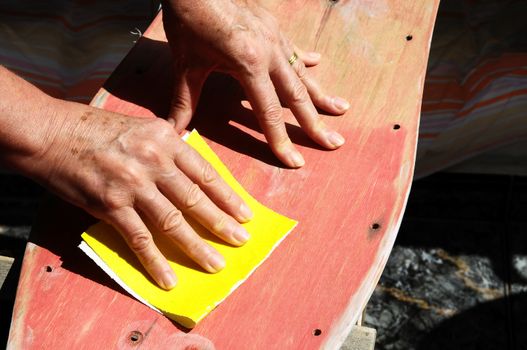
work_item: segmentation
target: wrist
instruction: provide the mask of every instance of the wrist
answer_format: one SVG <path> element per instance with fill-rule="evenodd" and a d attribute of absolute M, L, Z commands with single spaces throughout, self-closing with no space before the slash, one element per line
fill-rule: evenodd
<path fill-rule="evenodd" d="M 60 101 L 45 94 L 24 80 L 18 77 L 6 69 L 0 66 L 0 93 L 2 97 L 0 101 L 0 162 L 18 172 L 27 175 L 36 159 L 46 148 L 53 130 L 59 119 Z"/>

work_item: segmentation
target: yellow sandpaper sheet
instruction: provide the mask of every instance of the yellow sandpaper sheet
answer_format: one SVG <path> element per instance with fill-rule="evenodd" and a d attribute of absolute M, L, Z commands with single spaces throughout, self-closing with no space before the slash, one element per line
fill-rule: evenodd
<path fill-rule="evenodd" d="M 82 236 L 85 244 L 81 243 L 81 248 L 121 285 L 134 296 L 187 328 L 192 328 L 243 282 L 269 255 L 272 251 L 296 225 L 297 222 L 275 212 L 259 203 L 244 190 L 217 156 L 196 131 L 192 131 L 186 141 L 204 157 L 218 172 L 223 178 L 246 202 L 254 213 L 253 219 L 243 225 L 252 237 L 243 247 L 233 247 L 214 236 L 196 222 L 189 220 L 198 234 L 223 255 L 226 261 L 226 267 L 217 274 L 209 274 L 187 257 L 169 240 L 153 233 L 156 243 L 169 262 L 178 277 L 178 284 L 173 290 L 166 291 L 158 287 L 142 267 L 121 236 L 110 226 L 101 222 L 89 228 Z"/>

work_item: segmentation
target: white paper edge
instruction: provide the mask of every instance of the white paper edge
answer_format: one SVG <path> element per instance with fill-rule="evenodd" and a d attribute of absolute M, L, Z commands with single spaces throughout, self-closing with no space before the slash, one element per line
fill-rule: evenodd
<path fill-rule="evenodd" d="M 89 257 L 109 276 L 131 295 L 138 300 L 147 306 L 156 311 L 162 314 L 162 312 L 158 309 L 149 303 L 139 295 L 132 289 L 111 269 L 95 252 L 83 239 L 78 247 Z"/>
<path fill-rule="evenodd" d="M 152 305 L 138 294 L 123 281 L 95 252 L 83 239 L 78 247 L 89 257 L 110 277 L 132 296 L 145 305 L 157 312 L 162 314 L 166 314 Z M 253 274 L 255 270 L 261 266 L 290 233 L 295 229 L 299 222 L 295 220 L 295 223 L 287 233 L 273 245 L 266 256 L 242 279 L 233 285 L 231 289 L 224 298 L 215 303 L 214 306 L 208 309 L 196 319 L 196 324 L 201 320 L 220 304 L 228 297 Z M 191 133 L 187 132 L 181 137 L 186 142 Z M 191 131 L 194 132 L 195 129 Z"/>
<path fill-rule="evenodd" d="M 181 137 L 182 140 L 186 142 L 191 133 L 192 133 L 197 129 L 194 129 L 190 132 L 186 131 L 184 135 L 182 136 Z"/>
<path fill-rule="evenodd" d="M 124 282 L 95 252 L 83 239 L 78 247 L 90 258 L 109 276 L 122 287 L 122 288 L 139 301 L 155 311 L 162 314 L 166 314 L 166 313 L 158 309 L 143 298 Z M 229 292 L 225 296 L 225 297 L 218 301 L 213 306 L 208 309 L 195 320 L 196 324 L 200 321 L 228 297 L 253 274 L 256 269 L 260 267 L 283 241 L 294 229 L 299 224 L 295 221 L 295 225 L 280 239 L 276 242 L 265 257 L 242 279 L 233 285 Z"/>

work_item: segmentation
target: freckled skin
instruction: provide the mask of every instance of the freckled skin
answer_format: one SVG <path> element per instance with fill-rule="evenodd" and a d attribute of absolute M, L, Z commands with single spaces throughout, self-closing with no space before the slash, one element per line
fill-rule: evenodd
<path fill-rule="evenodd" d="M 118 114 L 75 103 L 53 99 L 0 66 L 0 92 L 4 97 L 0 102 L 0 162 L 35 180 L 67 201 L 84 209 L 90 214 L 111 224 L 119 231 L 152 277 L 162 288 L 169 289 L 175 286 L 176 278 L 166 260 L 156 246 L 144 221 L 148 219 L 160 233 L 167 236 L 191 258 L 209 272 L 216 272 L 222 269 L 225 263 L 222 256 L 195 233 L 182 217 L 182 212 L 189 215 L 230 244 L 241 246 L 244 230 L 239 223 L 250 219 L 250 210 L 243 210 L 244 202 L 219 177 L 197 153 L 181 140 L 170 123 L 158 118 L 137 118 Z"/>
<path fill-rule="evenodd" d="M 307 54 L 294 47 L 282 34 L 274 17 L 253 1 L 231 0 L 168 0 L 163 2 L 165 30 L 174 54 L 176 79 L 169 119 L 174 123 L 155 118 L 134 118 L 71 102 L 53 99 L 0 65 L 0 162 L 35 180 L 67 201 L 82 208 L 92 215 L 109 223 L 121 234 L 151 276 L 162 288 L 172 289 L 176 282 L 176 276 L 155 244 L 145 221 L 151 222 L 160 234 L 165 235 L 194 261 L 210 272 L 217 272 L 225 266 L 224 258 L 197 235 L 183 218 L 182 213 L 189 215 L 223 240 L 234 245 L 243 245 L 248 238 L 247 233 L 239 223 L 250 220 L 252 213 L 239 197 L 228 187 L 199 155 L 181 140 L 177 133 L 187 125 L 197 104 L 203 82 L 212 71 L 226 72 L 239 80 L 246 92 L 271 148 L 284 163 L 292 167 L 302 166 L 304 161 L 286 134 L 279 97 L 288 104 L 304 130 L 313 140 L 330 149 L 338 148 L 344 141 L 337 133 L 327 128 L 318 115 L 315 106 L 335 114 L 343 114 L 348 106 L 335 104 L 336 99 L 323 93 L 316 82 L 305 73 L 305 65 L 317 65 L 319 56 Z M 299 58 L 292 66 L 287 62 L 295 50 Z"/>
<path fill-rule="evenodd" d="M 319 60 L 319 56 L 311 56 L 294 47 L 282 33 L 276 20 L 268 11 L 253 1 L 229 0 L 168 0 L 163 2 L 165 31 L 175 59 L 175 87 L 169 118 L 173 120 L 177 131 L 183 130 L 189 123 L 195 110 L 204 81 L 212 71 L 228 73 L 239 81 L 244 89 L 272 150 L 283 163 L 291 167 L 301 167 L 305 161 L 289 139 L 282 116 L 281 99 L 289 106 L 307 135 L 320 145 L 329 149 L 336 149 L 344 143 L 343 137 L 325 125 L 318 114 L 316 107 L 334 114 L 343 114 L 349 106 L 335 104 L 335 98 L 323 93 L 320 87 L 306 72 L 304 63 L 308 65 L 316 65 Z M 287 62 L 295 50 L 300 58 L 292 66 Z"/>
<path fill-rule="evenodd" d="M 89 111 L 82 113 L 80 120 L 81 118 L 81 121 L 86 121 L 89 117 L 93 115 L 93 113 Z"/>

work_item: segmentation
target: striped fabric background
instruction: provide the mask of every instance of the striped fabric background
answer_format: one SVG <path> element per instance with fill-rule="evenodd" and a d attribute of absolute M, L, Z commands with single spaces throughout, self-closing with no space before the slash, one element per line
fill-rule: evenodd
<path fill-rule="evenodd" d="M 160 5 L 148 0 L 138 1 L 108 0 L 104 1 L 72 0 L 68 1 L 60 0 L 0 0 L 0 63 L 23 77 L 54 97 L 88 103 L 96 92 L 133 45 L 138 36 L 131 33 L 144 30 L 155 16 Z"/>
<path fill-rule="evenodd" d="M 433 40 L 423 102 L 416 176 L 420 177 L 442 169 L 474 155 L 527 137 L 527 1 L 511 0 L 442 0 Z M 32 0 L 10 1 L 0 0 L 0 63 L 36 85 L 54 97 L 87 103 L 114 69 L 156 14 L 159 4 L 155 1 L 111 1 L 63 0 L 41 1 Z"/>
<path fill-rule="evenodd" d="M 416 177 L 421 177 L 491 149 L 527 138 L 527 1 L 487 0 L 442 0 L 433 39 L 423 101 L 416 173 Z"/>

